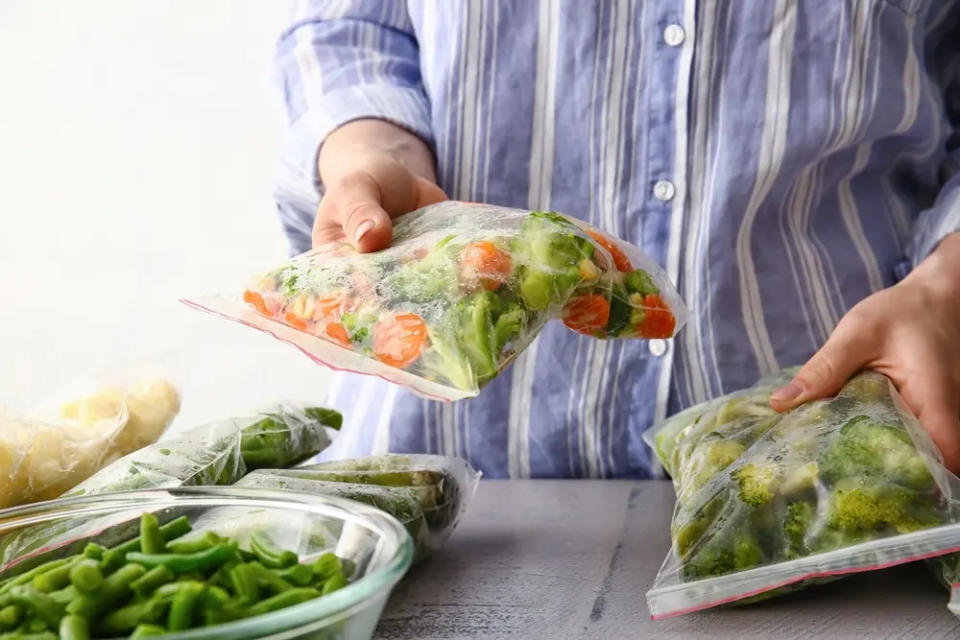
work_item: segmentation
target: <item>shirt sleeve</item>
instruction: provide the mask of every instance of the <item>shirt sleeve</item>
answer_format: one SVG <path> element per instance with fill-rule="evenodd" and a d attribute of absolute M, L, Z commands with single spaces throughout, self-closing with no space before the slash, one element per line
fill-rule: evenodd
<path fill-rule="evenodd" d="M 287 124 L 274 191 L 283 224 L 295 252 L 309 248 L 310 228 L 322 191 L 316 167 L 318 152 L 326 136 L 342 125 L 361 118 L 375 118 L 389 121 L 410 131 L 432 146 L 433 140 L 428 101 L 422 85 L 419 62 L 419 50 L 405 0 L 310 0 L 294 4 L 292 22 L 279 39 L 274 58 L 274 79 L 284 105 Z"/>
<path fill-rule="evenodd" d="M 931 74 L 940 86 L 943 94 L 948 125 L 952 129 L 946 143 L 947 156 L 941 165 L 941 189 L 933 205 L 918 216 L 915 223 L 908 255 L 912 267 L 916 266 L 934 250 L 943 238 L 952 233 L 960 232 L 960 28 L 954 26 L 945 30 L 937 39 L 939 43 L 934 49 L 932 57 L 935 63 Z M 956 25 L 955 19 L 960 18 L 960 3 L 952 11 L 953 19 L 946 22 Z"/>

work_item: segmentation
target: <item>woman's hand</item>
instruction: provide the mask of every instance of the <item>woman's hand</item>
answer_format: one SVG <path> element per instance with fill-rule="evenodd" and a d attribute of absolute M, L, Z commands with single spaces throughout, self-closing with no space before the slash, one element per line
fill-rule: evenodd
<path fill-rule="evenodd" d="M 870 296 L 851 309 L 841 320 L 824 346 L 805 364 L 792 381 L 772 396 L 771 403 L 776 410 L 785 411 L 807 401 L 836 394 L 847 380 L 860 369 L 869 368 L 887 376 L 895 383 L 905 401 L 942 452 L 946 466 L 954 472 L 960 471 L 960 233 L 954 233 L 943 240 L 936 250 L 899 284 Z"/>
<path fill-rule="evenodd" d="M 433 157 L 427 145 L 414 135 L 392 124 L 377 120 L 358 120 L 342 126 L 329 135 L 322 146 L 318 159 L 318 172 L 326 190 L 318 209 L 313 229 L 312 239 L 314 250 L 322 250 L 328 246 L 350 243 L 363 252 L 375 251 L 389 246 L 392 236 L 391 218 L 448 198 L 436 184 Z"/>

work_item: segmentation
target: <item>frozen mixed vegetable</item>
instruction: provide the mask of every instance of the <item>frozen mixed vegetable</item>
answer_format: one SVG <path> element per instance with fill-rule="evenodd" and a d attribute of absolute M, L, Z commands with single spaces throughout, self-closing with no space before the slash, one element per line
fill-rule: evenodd
<path fill-rule="evenodd" d="M 653 443 L 676 488 L 677 502 L 671 526 L 673 548 L 649 596 L 652 610 L 668 611 L 687 597 L 692 608 L 754 596 L 772 595 L 774 588 L 798 584 L 808 578 L 824 578 L 880 564 L 902 562 L 928 551 L 924 537 L 901 537 L 956 521 L 948 478 L 935 449 L 885 377 L 865 371 L 849 381 L 835 398 L 809 403 L 785 414 L 776 414 L 769 405 L 769 395 L 790 376 L 787 372 L 747 390 L 701 405 L 676 416 L 654 431 Z M 850 549 L 846 558 L 829 558 L 843 568 L 827 570 L 812 562 L 789 563 L 839 549 Z M 749 570 L 769 567 L 766 584 L 762 573 Z M 747 583 L 762 585 L 748 594 Z M 727 582 L 708 579 L 731 575 Z"/>
<path fill-rule="evenodd" d="M 262 329 L 297 345 L 316 360 L 337 368 L 376 374 L 430 396 L 451 399 L 472 395 L 502 371 L 533 339 L 550 318 L 560 318 L 570 329 L 597 338 L 671 338 L 684 319 L 683 305 L 662 269 L 636 249 L 576 220 L 553 212 L 533 212 L 447 201 L 404 215 L 396 221 L 392 247 L 372 254 L 359 254 L 348 247 L 322 254 L 308 253 L 286 262 L 251 281 L 243 295 L 244 306 L 217 297 L 189 303 Z"/>
<path fill-rule="evenodd" d="M 0 417 L 0 508 L 54 498 L 86 479 L 118 458 L 153 442 L 163 433 L 179 411 L 180 397 L 175 387 L 168 380 L 152 378 L 138 381 L 127 387 L 111 386 L 63 404 L 57 417 L 46 419 Z"/>
<path fill-rule="evenodd" d="M 58 638 L 72 640 L 126 636 L 139 638 L 205 627 L 265 614 L 327 595 L 348 585 L 349 566 L 330 551 L 308 562 L 292 551 L 280 548 L 263 532 L 255 532 L 247 544 L 206 530 L 202 535 L 190 535 L 191 525 L 185 515 L 161 525 L 153 513 L 144 513 L 140 519 L 139 534 L 109 549 L 91 542 L 80 553 L 51 560 L 24 572 L 0 579 L 0 637 L 13 639 Z"/>
<path fill-rule="evenodd" d="M 387 512 L 404 524 L 413 539 L 415 547 L 415 560 L 422 560 L 441 547 L 456 526 L 475 492 L 480 475 L 462 459 L 441 456 L 389 454 L 378 456 L 329 462 L 286 470 L 261 470 L 250 474 L 241 480 L 238 485 L 288 490 L 337 496 L 363 502 Z"/>

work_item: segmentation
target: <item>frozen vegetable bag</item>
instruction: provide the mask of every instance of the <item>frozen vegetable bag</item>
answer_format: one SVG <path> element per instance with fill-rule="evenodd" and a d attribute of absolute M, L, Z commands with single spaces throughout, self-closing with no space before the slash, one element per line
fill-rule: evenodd
<path fill-rule="evenodd" d="M 572 330 L 598 338 L 671 338 L 685 320 L 686 310 L 664 271 L 642 252 L 576 220 L 553 212 L 530 212 L 488 205 L 448 201 L 423 208 L 396 219 L 392 247 L 372 254 L 358 254 L 348 246 L 320 254 L 312 252 L 296 257 L 253 279 L 240 297 L 211 296 L 183 302 L 267 332 L 296 346 L 314 360 L 332 368 L 377 375 L 431 398 L 453 400 L 473 396 L 524 350 L 550 318 L 559 318 Z"/>
<path fill-rule="evenodd" d="M 769 395 L 791 376 L 789 372 L 761 381 L 754 387 L 687 410 L 649 431 L 646 437 L 673 478 L 677 499 L 671 526 L 672 547 L 647 597 L 652 618 L 661 618 L 734 602 L 743 603 L 772 596 L 816 582 L 948 553 L 960 549 L 960 525 L 954 496 L 958 480 L 943 468 L 939 453 L 886 378 L 870 371 L 854 377 L 835 398 L 808 403 L 786 414 L 776 414 L 769 406 Z"/>

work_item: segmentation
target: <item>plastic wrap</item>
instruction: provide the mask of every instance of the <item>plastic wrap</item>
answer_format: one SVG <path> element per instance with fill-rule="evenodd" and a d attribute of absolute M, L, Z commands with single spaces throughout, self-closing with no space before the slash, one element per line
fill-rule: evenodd
<path fill-rule="evenodd" d="M 155 441 L 171 423 L 181 407 L 179 394 L 171 383 L 163 379 L 151 378 L 137 381 L 127 385 L 113 385 L 65 402 L 54 415 L 31 417 L 0 416 L 0 508 L 53 498 L 81 482 L 120 457 Z"/>
<path fill-rule="evenodd" d="M 414 541 L 417 561 L 424 559 L 441 547 L 454 529 L 474 496 L 481 475 L 460 458 L 426 455 L 388 455 L 329 462 L 286 470 L 262 470 L 249 474 L 237 485 L 280 489 L 337 496 L 363 502 L 391 514 L 404 524 Z"/>
<path fill-rule="evenodd" d="M 249 417 L 229 419 L 189 429 L 173 437 L 168 437 L 117 460 L 66 493 L 65 497 L 100 494 L 137 489 L 178 487 L 183 486 L 233 484 L 251 469 L 264 465 L 279 466 L 301 462 L 320 452 L 330 444 L 329 428 L 340 428 L 341 414 L 327 409 L 279 404 Z M 29 528 L 0 540 L 0 562 L 8 561 L 45 544 L 53 544 L 71 534 L 72 523 L 64 522 L 52 527 Z"/>
<path fill-rule="evenodd" d="M 672 476 L 678 498 L 671 526 L 672 548 L 646 598 L 654 619 L 725 604 L 761 599 L 816 582 L 952 552 L 960 548 L 960 527 L 953 495 L 956 479 L 943 468 L 939 453 L 885 376 L 867 372 L 852 379 L 835 398 L 808 403 L 784 415 L 770 409 L 769 394 L 791 376 L 789 372 L 761 381 L 756 387 L 689 409 L 648 432 L 647 438 Z"/>
<path fill-rule="evenodd" d="M 685 321 L 686 310 L 664 271 L 637 248 L 614 239 L 574 219 L 551 212 L 534 212 L 459 202 L 444 202 L 404 215 L 396 220 L 392 246 L 377 253 L 359 254 L 347 246 L 322 254 L 308 253 L 288 261 L 252 280 L 240 300 L 219 295 L 184 301 L 188 304 L 256 328 L 295 345 L 315 361 L 333 368 L 380 376 L 431 398 L 450 400 L 473 396 L 528 346 L 548 319 L 561 318 L 570 329 L 599 338 L 671 338 Z"/>

